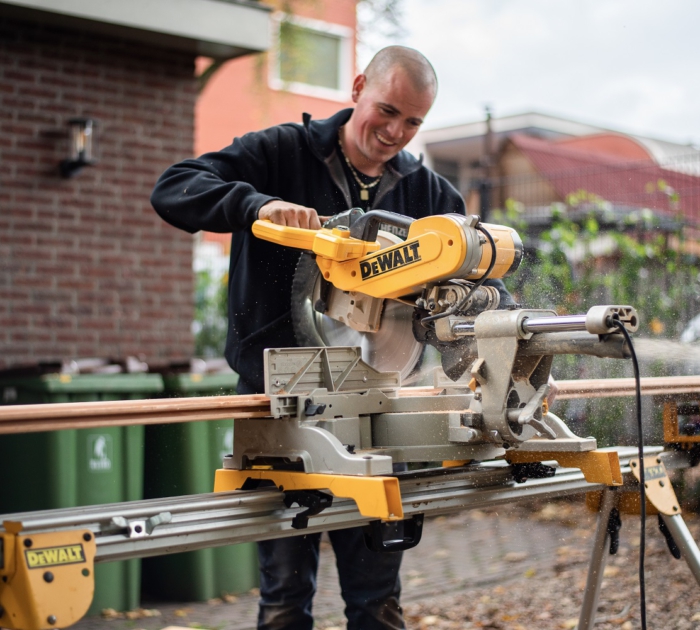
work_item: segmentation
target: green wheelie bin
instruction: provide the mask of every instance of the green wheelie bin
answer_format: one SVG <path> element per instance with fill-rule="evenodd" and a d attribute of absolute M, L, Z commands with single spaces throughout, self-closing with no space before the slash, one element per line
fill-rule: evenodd
<path fill-rule="evenodd" d="M 145 497 L 152 498 L 213 492 L 215 470 L 221 467 L 224 456 L 233 450 L 233 420 L 221 420 L 147 426 L 146 432 Z M 151 600 L 203 601 L 227 594 L 244 592 L 258 585 L 257 549 L 254 543 L 240 544 L 143 559 L 143 597 Z M 236 393 L 237 374 L 231 372 L 220 374 L 188 373 L 163 375 L 165 395 L 181 397 L 194 396 L 232 395 Z"/>
<path fill-rule="evenodd" d="M 5 435 L 0 436 L 0 513 L 6 513 L 138 500 L 143 497 L 144 426 L 128 426 Z M 0 392 L 4 404 L 29 404 L 139 399 L 158 396 L 164 388 L 160 374 L 47 374 L 42 376 L 0 378 Z M 96 564 L 95 569 L 95 594 L 88 614 L 96 614 L 106 608 L 126 610 L 138 607 L 140 598 L 140 560 Z"/>

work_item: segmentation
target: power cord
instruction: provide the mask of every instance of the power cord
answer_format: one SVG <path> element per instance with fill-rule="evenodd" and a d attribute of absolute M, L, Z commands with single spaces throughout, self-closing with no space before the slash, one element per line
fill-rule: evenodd
<path fill-rule="evenodd" d="M 644 455 L 643 450 L 644 445 L 643 436 L 641 408 L 641 384 L 639 367 L 636 354 L 629 334 L 622 322 L 616 319 L 611 322 L 618 328 L 623 335 L 629 347 L 634 370 L 635 384 L 636 417 L 637 421 L 639 469 L 640 502 L 641 506 L 640 513 L 641 517 L 640 532 L 639 582 L 640 586 L 640 608 L 641 630 L 646 630 L 646 602 L 644 569 L 645 551 L 646 494 L 645 487 Z"/>

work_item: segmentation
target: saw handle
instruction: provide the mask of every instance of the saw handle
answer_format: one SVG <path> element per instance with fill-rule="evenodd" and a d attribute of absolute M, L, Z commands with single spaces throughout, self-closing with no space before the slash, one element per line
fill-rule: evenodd
<path fill-rule="evenodd" d="M 255 221 L 252 226 L 252 232 L 258 238 L 280 245 L 292 247 L 299 249 L 312 250 L 314 239 L 317 233 L 317 230 L 278 225 L 267 219 Z"/>
<path fill-rule="evenodd" d="M 415 219 L 407 216 L 384 210 L 373 210 L 355 219 L 350 228 L 350 235 L 354 238 L 371 242 L 376 242 L 380 224 L 384 224 L 403 229 L 407 231 Z"/>
<path fill-rule="evenodd" d="M 370 242 L 350 237 L 350 232 L 346 227 L 338 226 L 331 229 L 322 228 L 315 230 L 278 225 L 268 220 L 256 220 L 252 226 L 252 232 L 256 237 L 282 246 L 311 251 L 322 259 L 341 262 L 362 257 L 368 253 L 376 251 L 381 247 L 377 241 Z"/>

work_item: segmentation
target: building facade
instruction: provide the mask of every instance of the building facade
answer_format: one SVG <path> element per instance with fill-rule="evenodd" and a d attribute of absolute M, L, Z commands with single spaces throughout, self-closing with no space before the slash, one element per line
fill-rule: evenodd
<path fill-rule="evenodd" d="M 92 356 L 118 358 L 136 354 L 148 362 L 190 357 L 194 346 L 191 328 L 193 308 L 192 237 L 165 224 L 150 207 L 149 196 L 156 179 L 167 166 L 192 154 L 197 88 L 194 59 L 203 51 L 226 58 L 263 50 L 268 46 L 270 12 L 249 2 L 239 4 L 214 0 L 185 0 L 177 16 L 168 11 L 167 0 L 156 1 L 135 14 L 130 2 L 109 5 L 80 1 L 7 0 L 0 2 L 0 343 L 0 367 Z M 68 122 L 73 118 L 96 120 L 97 162 L 66 178 L 58 169 L 69 153 Z M 201 30 L 194 16 L 208 16 L 217 27 Z"/>

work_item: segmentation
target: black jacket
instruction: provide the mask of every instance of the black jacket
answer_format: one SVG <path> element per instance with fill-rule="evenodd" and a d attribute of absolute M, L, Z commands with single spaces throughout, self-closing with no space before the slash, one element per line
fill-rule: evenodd
<path fill-rule="evenodd" d="M 350 117 L 352 109 L 345 109 L 326 120 L 314 121 L 305 113 L 302 124 L 285 124 L 245 135 L 221 151 L 186 160 L 169 168 L 159 179 L 151 197 L 152 204 L 161 217 L 174 226 L 192 233 L 201 230 L 223 233 L 232 232 L 229 284 L 229 324 L 225 354 L 231 366 L 252 389 L 263 392 L 263 348 L 296 346 L 291 322 L 290 305 L 292 279 L 299 254 L 298 250 L 278 246 L 254 237 L 250 229 L 260 208 L 275 198 L 317 209 L 319 215 L 332 215 L 351 208 L 350 192 L 337 149 L 338 130 Z M 447 181 L 425 167 L 409 153 L 403 151 L 387 163 L 373 206 L 417 218 L 433 214 L 453 212 L 464 214 L 465 208 L 461 196 Z"/>

